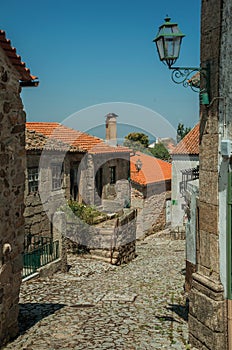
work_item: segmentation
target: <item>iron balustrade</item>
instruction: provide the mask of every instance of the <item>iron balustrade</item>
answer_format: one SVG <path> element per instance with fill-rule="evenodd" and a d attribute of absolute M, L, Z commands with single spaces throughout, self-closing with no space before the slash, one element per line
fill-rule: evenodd
<path fill-rule="evenodd" d="M 55 260 L 59 258 L 59 241 L 54 241 L 49 237 L 42 237 L 38 235 L 34 236 L 29 235 L 25 237 L 23 257 L 23 272 L 22 277 L 24 278 L 36 272 L 38 268 L 42 267 Z"/>
<path fill-rule="evenodd" d="M 197 167 L 183 170 L 181 170 L 182 176 L 182 181 L 180 183 L 180 192 L 183 196 L 185 194 L 187 187 L 187 183 L 190 181 L 197 179 L 199 179 L 199 164 Z"/>

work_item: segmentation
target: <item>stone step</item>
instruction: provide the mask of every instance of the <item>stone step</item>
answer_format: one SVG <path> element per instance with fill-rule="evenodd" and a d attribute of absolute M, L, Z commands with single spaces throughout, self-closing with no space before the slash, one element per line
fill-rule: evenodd
<path fill-rule="evenodd" d="M 98 260 L 109 263 L 115 264 L 117 261 L 117 259 L 115 258 L 112 259 L 112 261 L 111 263 L 111 258 L 108 258 L 97 255 L 92 255 L 92 254 L 90 255 L 82 255 L 83 258 L 93 259 Z"/>

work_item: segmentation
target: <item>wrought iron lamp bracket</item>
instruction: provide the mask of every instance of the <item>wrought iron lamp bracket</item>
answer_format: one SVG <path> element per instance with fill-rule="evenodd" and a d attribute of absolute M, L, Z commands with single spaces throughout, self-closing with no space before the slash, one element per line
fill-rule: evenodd
<path fill-rule="evenodd" d="M 207 67 L 203 68 L 195 67 L 170 67 L 168 68 L 172 70 L 171 78 L 174 83 L 178 84 L 182 84 L 185 88 L 190 87 L 193 91 L 197 92 L 206 91 L 208 90 L 208 86 L 209 68 Z M 202 89 L 200 86 L 200 76 L 204 76 L 203 77 L 205 81 L 204 86 Z M 193 76 L 193 75 L 197 73 L 201 75 L 197 78 L 196 76 L 195 82 Z"/>
<path fill-rule="evenodd" d="M 209 91 L 210 93 L 210 71 L 209 64 L 207 64 L 206 67 L 173 67 L 169 66 L 169 69 L 173 70 L 172 71 L 171 78 L 174 83 L 178 84 L 182 84 L 185 88 L 190 87 L 194 92 L 198 92 L 200 96 L 200 103 L 206 105 L 210 103 Z M 197 73 L 199 73 L 198 77 Z"/>

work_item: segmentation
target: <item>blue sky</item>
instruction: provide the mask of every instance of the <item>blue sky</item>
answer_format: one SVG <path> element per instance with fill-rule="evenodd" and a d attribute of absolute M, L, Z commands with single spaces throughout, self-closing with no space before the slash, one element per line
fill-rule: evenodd
<path fill-rule="evenodd" d="M 115 1 L 95 0 L 80 1 L 76 0 L 57 1 L 51 0 L 30 1 L 26 0 L 17 1 L 7 0 L 1 2 L 0 20 L 2 29 L 6 31 L 7 36 L 33 74 L 39 76 L 40 84 L 38 88 L 24 88 L 22 95 L 28 121 L 56 121 L 61 122 L 77 111 L 100 103 L 117 102 L 123 102 L 140 105 L 153 110 L 160 114 L 176 128 L 178 122 L 182 122 L 187 126 L 193 126 L 198 120 L 198 107 L 199 103 L 198 94 L 175 84 L 171 80 L 170 71 L 159 61 L 155 46 L 152 42 L 167 13 L 186 35 L 183 42 L 178 66 L 199 66 L 200 28 L 200 0 L 189 1 L 179 0 L 152 1 L 148 0 L 119 0 Z M 99 124 L 105 116 L 94 116 L 100 120 L 93 120 L 93 126 Z"/>

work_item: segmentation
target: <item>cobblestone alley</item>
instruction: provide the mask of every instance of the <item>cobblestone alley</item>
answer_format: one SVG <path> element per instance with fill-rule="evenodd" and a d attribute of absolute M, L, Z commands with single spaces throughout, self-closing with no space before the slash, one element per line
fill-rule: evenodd
<path fill-rule="evenodd" d="M 78 258 L 74 256 L 69 256 L 70 271 L 65 274 L 59 273 L 50 278 L 41 278 L 24 282 L 21 289 L 20 304 L 20 334 L 17 339 L 7 345 L 3 349 L 27 349 L 33 350 L 74 349 L 78 350 L 105 349 L 131 350 L 170 349 L 190 349 L 186 345 L 188 336 L 187 319 L 187 310 L 183 293 L 184 276 L 183 271 L 185 266 L 184 253 L 185 241 L 174 241 L 153 235 L 137 243 L 137 258 L 131 263 L 119 267 L 109 265 L 103 262 Z"/>

